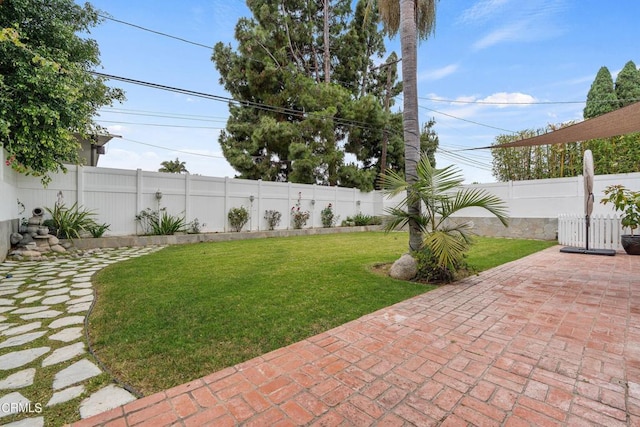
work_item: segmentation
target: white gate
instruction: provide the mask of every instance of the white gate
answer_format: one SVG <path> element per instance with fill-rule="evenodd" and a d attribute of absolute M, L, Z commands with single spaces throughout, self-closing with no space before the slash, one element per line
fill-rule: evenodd
<path fill-rule="evenodd" d="M 589 231 L 589 249 L 605 249 L 622 250 L 620 243 L 620 236 L 623 232 L 619 217 L 610 215 L 605 216 L 601 215 L 591 216 L 591 221 Z M 585 233 L 586 235 L 585 216 L 570 214 L 561 214 L 558 218 L 558 240 L 560 245 L 575 247 L 586 247 Z"/>

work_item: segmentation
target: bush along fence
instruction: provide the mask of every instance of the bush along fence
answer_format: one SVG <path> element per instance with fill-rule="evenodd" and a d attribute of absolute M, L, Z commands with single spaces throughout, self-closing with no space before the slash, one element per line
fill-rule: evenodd
<path fill-rule="evenodd" d="M 620 241 L 620 235 L 626 234 L 621 226 L 620 219 L 617 215 L 597 215 L 591 217 L 589 232 L 589 247 L 593 249 L 604 249 L 623 250 Z M 570 214 L 563 214 L 558 216 L 558 241 L 560 245 L 575 247 L 586 247 L 586 219 L 584 215 Z"/>

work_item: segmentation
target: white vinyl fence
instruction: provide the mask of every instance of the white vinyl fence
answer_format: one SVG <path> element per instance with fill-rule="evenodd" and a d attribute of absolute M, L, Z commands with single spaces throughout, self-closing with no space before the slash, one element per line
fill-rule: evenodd
<path fill-rule="evenodd" d="M 623 232 L 619 217 L 612 215 L 596 215 L 591 217 L 589 232 L 589 249 L 605 249 L 622 250 L 620 243 L 620 236 Z M 562 214 L 558 216 L 558 241 L 560 245 L 583 248 L 586 247 L 586 219 L 584 215 L 566 214 Z"/>
<path fill-rule="evenodd" d="M 209 177 L 197 175 L 179 174 L 105 168 L 68 166 L 68 174 L 54 174 L 48 187 L 43 188 L 38 178 L 21 175 L 16 177 L 17 199 L 26 207 L 21 216 L 29 218 L 34 207 L 52 208 L 60 196 L 67 207 L 76 203 L 86 209 L 95 212 L 97 223 L 108 223 L 110 227 L 105 236 L 131 235 L 142 233 L 134 217 L 142 211 L 164 209 L 172 216 L 184 216 L 188 223 L 197 218 L 203 232 L 229 232 L 227 215 L 230 209 L 244 207 L 250 212 L 250 219 L 243 231 L 259 231 L 268 229 L 264 216 L 266 210 L 277 210 L 282 216 L 278 229 L 292 228 L 291 210 L 299 202 L 301 210 L 310 212 L 310 216 L 305 228 L 322 226 L 321 211 L 331 204 L 339 226 L 341 221 L 357 214 L 374 215 L 382 210 L 382 195 L 378 192 L 362 192 L 356 189 L 313 185 Z M 16 198 L 6 203 L 15 206 Z"/>

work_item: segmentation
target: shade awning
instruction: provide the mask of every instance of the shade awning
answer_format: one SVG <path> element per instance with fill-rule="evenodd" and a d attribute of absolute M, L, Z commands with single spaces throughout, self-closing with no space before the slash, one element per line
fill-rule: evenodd
<path fill-rule="evenodd" d="M 557 130 L 533 137 L 502 144 L 468 149 L 471 150 L 533 146 L 557 144 L 584 141 L 594 139 L 606 138 L 633 133 L 640 132 L 640 101 L 616 110 Z"/>

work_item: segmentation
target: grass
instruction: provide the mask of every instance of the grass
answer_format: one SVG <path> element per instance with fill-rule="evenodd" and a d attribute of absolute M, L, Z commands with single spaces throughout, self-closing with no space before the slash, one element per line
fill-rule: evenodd
<path fill-rule="evenodd" d="M 101 271 L 94 280 L 98 295 L 97 304 L 90 318 L 90 335 L 95 352 L 118 377 L 146 395 L 192 380 L 308 337 L 429 290 L 433 287 L 417 283 L 399 281 L 371 272 L 373 264 L 395 261 L 406 249 L 408 238 L 406 233 L 350 233 L 343 234 L 250 240 L 174 246 L 144 257 L 118 263 Z M 478 269 L 485 269 L 550 246 L 553 242 L 482 238 L 469 255 L 468 262 Z"/>

